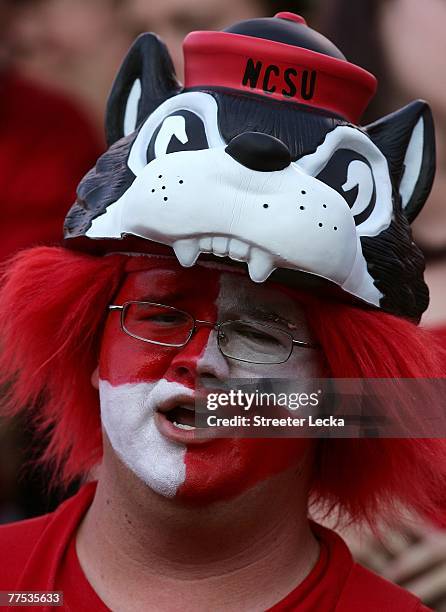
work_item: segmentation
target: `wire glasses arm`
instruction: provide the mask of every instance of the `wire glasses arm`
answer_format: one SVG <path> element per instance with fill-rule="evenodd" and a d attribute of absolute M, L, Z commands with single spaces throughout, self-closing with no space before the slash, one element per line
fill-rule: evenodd
<path fill-rule="evenodd" d="M 320 345 L 317 343 L 308 342 L 297 340 L 293 338 L 292 339 L 293 346 L 298 346 L 304 348 L 310 348 L 315 349 L 320 348 Z"/>

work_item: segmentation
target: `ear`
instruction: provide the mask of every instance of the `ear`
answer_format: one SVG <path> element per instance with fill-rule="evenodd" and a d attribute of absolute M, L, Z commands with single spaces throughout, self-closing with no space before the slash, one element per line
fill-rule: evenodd
<path fill-rule="evenodd" d="M 108 146 L 131 133 L 164 101 L 177 93 L 182 88 L 176 77 L 172 61 L 166 46 L 154 33 L 146 33 L 139 36 L 130 49 L 119 70 L 114 82 L 107 102 L 106 119 L 106 135 Z"/>
<path fill-rule="evenodd" d="M 421 100 L 416 100 L 405 107 L 364 128 L 369 136 L 386 157 L 394 186 L 398 191 L 401 197 L 401 204 L 405 215 L 410 223 L 414 220 L 422 208 L 431 190 L 435 172 L 435 138 L 432 114 L 430 108 L 427 103 Z"/>
<path fill-rule="evenodd" d="M 91 376 L 91 383 L 94 389 L 99 390 L 99 369 L 100 368 L 96 367 Z"/>

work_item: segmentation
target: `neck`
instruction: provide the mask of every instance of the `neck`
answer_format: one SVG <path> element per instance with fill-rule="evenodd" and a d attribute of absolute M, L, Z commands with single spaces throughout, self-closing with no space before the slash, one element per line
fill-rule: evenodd
<path fill-rule="evenodd" d="M 319 548 L 307 521 L 306 491 L 307 487 L 303 473 L 285 473 L 268 480 L 233 500 L 202 507 L 186 507 L 177 501 L 163 498 L 151 491 L 116 459 L 108 461 L 106 455 L 101 471 L 95 498 L 78 532 L 77 545 L 79 560 L 88 580 L 104 602 L 111 608 L 124 610 L 131 607 L 147 607 L 149 602 L 158 602 L 157 609 L 171 609 L 174 602 L 181 601 L 183 610 L 210 609 L 266 609 L 282 599 L 306 577 L 316 562 Z"/>

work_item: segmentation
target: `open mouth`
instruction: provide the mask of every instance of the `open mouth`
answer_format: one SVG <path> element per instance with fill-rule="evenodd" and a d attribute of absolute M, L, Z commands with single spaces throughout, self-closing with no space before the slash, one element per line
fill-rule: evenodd
<path fill-rule="evenodd" d="M 163 420 L 167 421 L 178 430 L 191 431 L 196 429 L 195 422 L 195 405 L 194 398 L 184 395 L 182 396 L 178 396 L 163 403 L 158 407 L 157 412 L 159 413 Z"/>
<path fill-rule="evenodd" d="M 178 404 L 172 408 L 167 411 L 163 411 L 166 418 L 171 423 L 176 427 L 180 429 L 187 430 L 192 430 L 196 429 L 195 424 L 195 408 L 191 405 L 184 405 Z"/>
<path fill-rule="evenodd" d="M 155 416 L 155 422 L 161 434 L 173 441 L 181 444 L 192 445 L 198 445 L 207 444 L 213 437 L 211 429 L 205 426 L 195 422 L 197 416 L 196 409 L 197 393 L 191 394 L 179 394 L 166 400 L 158 405 Z"/>

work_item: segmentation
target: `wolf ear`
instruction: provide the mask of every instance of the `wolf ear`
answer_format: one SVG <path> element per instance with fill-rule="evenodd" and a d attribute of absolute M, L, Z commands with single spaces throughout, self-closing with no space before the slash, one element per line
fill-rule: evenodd
<path fill-rule="evenodd" d="M 393 182 L 401 197 L 401 204 L 404 213 L 410 223 L 414 220 L 422 208 L 431 190 L 435 172 L 435 138 L 432 114 L 430 108 L 427 103 L 421 100 L 416 100 L 403 108 L 365 127 L 366 132 L 386 157 Z"/>
<path fill-rule="evenodd" d="M 106 113 L 106 136 L 108 146 L 123 137 L 133 132 L 141 123 L 150 114 L 164 101 L 179 92 L 181 86 L 176 77 L 174 67 L 169 52 L 163 42 L 154 33 L 146 33 L 139 36 L 133 44 L 123 62 L 114 81 L 111 92 L 108 99 Z"/>

